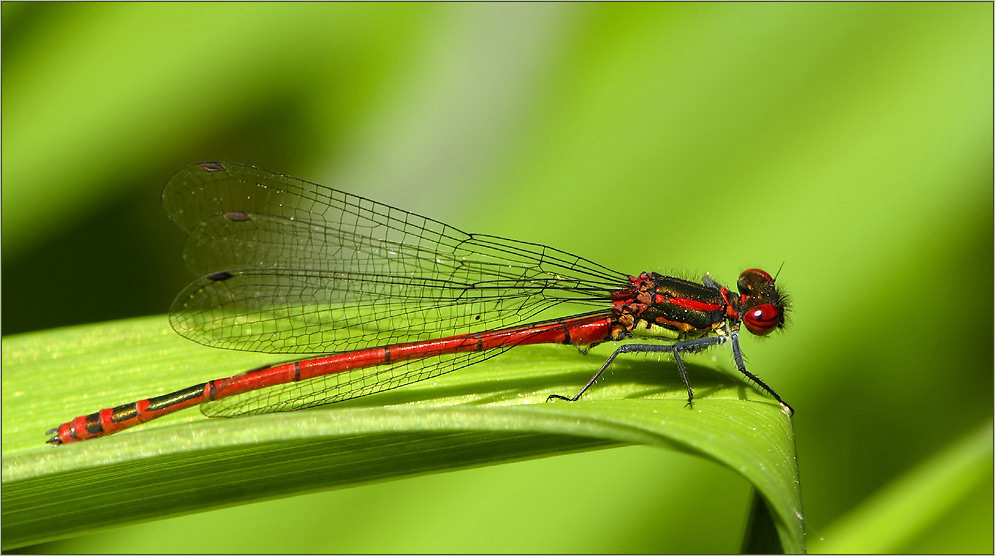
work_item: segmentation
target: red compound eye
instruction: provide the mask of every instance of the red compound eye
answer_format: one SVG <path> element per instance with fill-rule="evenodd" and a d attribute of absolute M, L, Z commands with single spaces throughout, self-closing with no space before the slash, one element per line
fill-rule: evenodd
<path fill-rule="evenodd" d="M 743 315 L 743 320 L 748 330 L 755 335 L 761 336 L 766 335 L 773 331 L 779 324 L 781 315 L 780 310 L 772 304 L 764 303 L 749 310 Z"/>
<path fill-rule="evenodd" d="M 765 271 L 758 269 L 750 269 L 741 273 L 737 283 L 739 292 L 744 295 L 754 295 L 759 292 L 772 285 L 774 282 L 773 278 Z"/>
<path fill-rule="evenodd" d="M 759 269 L 750 269 L 741 273 L 741 277 L 754 276 L 759 279 L 768 282 L 773 282 L 774 280 L 769 273 Z"/>

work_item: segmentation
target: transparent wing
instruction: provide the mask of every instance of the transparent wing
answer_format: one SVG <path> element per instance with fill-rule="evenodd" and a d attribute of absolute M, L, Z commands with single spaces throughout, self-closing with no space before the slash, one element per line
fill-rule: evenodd
<path fill-rule="evenodd" d="M 176 331 L 189 339 L 215 347 L 277 353 L 329 353 L 506 327 L 526 322 L 549 310 L 567 304 L 604 307 L 611 305 L 611 292 L 628 287 L 628 276 L 555 248 L 486 235 L 468 234 L 437 221 L 324 186 L 246 166 L 227 163 L 203 163 L 184 168 L 171 179 L 162 193 L 166 212 L 190 235 L 183 254 L 189 267 L 204 276 L 188 286 L 173 303 L 169 320 Z"/>

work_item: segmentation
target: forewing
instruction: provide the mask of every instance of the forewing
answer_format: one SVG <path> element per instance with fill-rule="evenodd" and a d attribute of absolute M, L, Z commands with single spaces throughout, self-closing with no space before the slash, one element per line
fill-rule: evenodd
<path fill-rule="evenodd" d="M 170 180 L 163 193 L 164 209 L 189 235 L 184 254 L 187 264 L 204 277 L 187 286 L 171 307 L 171 325 L 182 335 L 203 344 L 224 348 L 282 353 L 324 353 L 473 332 L 519 324 L 564 304 L 606 306 L 611 291 L 627 287 L 627 276 L 587 260 L 550 247 L 491 236 L 468 234 L 440 222 L 353 195 L 298 179 L 230 163 L 203 163 L 185 168 Z"/>

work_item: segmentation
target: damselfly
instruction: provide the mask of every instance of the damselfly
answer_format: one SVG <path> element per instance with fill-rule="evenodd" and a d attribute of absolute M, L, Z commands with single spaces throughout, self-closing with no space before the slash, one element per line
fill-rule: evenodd
<path fill-rule="evenodd" d="M 54 445 L 100 437 L 197 404 L 207 416 L 235 416 L 301 409 L 381 392 L 473 365 L 516 346 L 555 343 L 584 346 L 634 337 L 671 342 L 624 344 L 618 347 L 583 388 L 573 396 L 550 395 L 547 399 L 578 400 L 619 354 L 643 352 L 672 353 L 691 402 L 694 396 L 681 355 L 730 341 L 736 367 L 791 412 L 791 408 L 765 383 L 746 369 L 739 343 L 740 325 L 761 336 L 783 326 L 787 302 L 768 273 L 754 268 L 740 274 L 737 294 L 705 275 L 702 284 L 646 271 L 634 277 L 548 246 L 461 231 L 437 221 L 324 186 L 238 164 L 207 162 L 186 167 L 174 176 L 163 190 L 163 204 L 170 217 L 190 235 L 183 254 L 189 266 L 202 276 L 179 294 L 170 310 L 170 324 L 181 336 L 212 347 L 286 354 L 313 354 L 308 358 L 272 365 L 78 417 L 48 432 Z M 540 314 L 567 305 L 589 308 L 569 317 L 539 318 Z"/>

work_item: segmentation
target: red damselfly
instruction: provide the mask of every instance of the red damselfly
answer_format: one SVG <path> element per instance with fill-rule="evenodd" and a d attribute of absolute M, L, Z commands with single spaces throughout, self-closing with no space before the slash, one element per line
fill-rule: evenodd
<path fill-rule="evenodd" d="M 51 445 L 100 437 L 197 404 L 207 416 L 234 416 L 301 409 L 382 392 L 472 365 L 516 346 L 551 343 L 585 346 L 637 337 L 671 341 L 620 345 L 577 395 L 546 398 L 576 401 L 620 354 L 646 352 L 673 354 L 691 405 L 694 396 L 681 355 L 730 341 L 737 369 L 791 411 L 790 407 L 770 387 L 746 369 L 739 343 L 740 324 L 758 336 L 783 327 L 787 302 L 768 273 L 754 268 L 741 273 L 736 294 L 705 275 L 702 284 L 646 271 L 634 277 L 545 245 L 463 232 L 434 220 L 320 185 L 242 165 L 210 162 L 188 166 L 170 179 L 162 194 L 165 211 L 189 236 L 184 251 L 185 261 L 201 277 L 180 293 L 170 309 L 170 324 L 183 337 L 212 347 L 286 354 L 313 354 L 310 358 L 272 365 L 82 416 L 49 431 Z M 570 305 L 589 308 L 567 318 L 542 318 L 546 312 Z"/>

